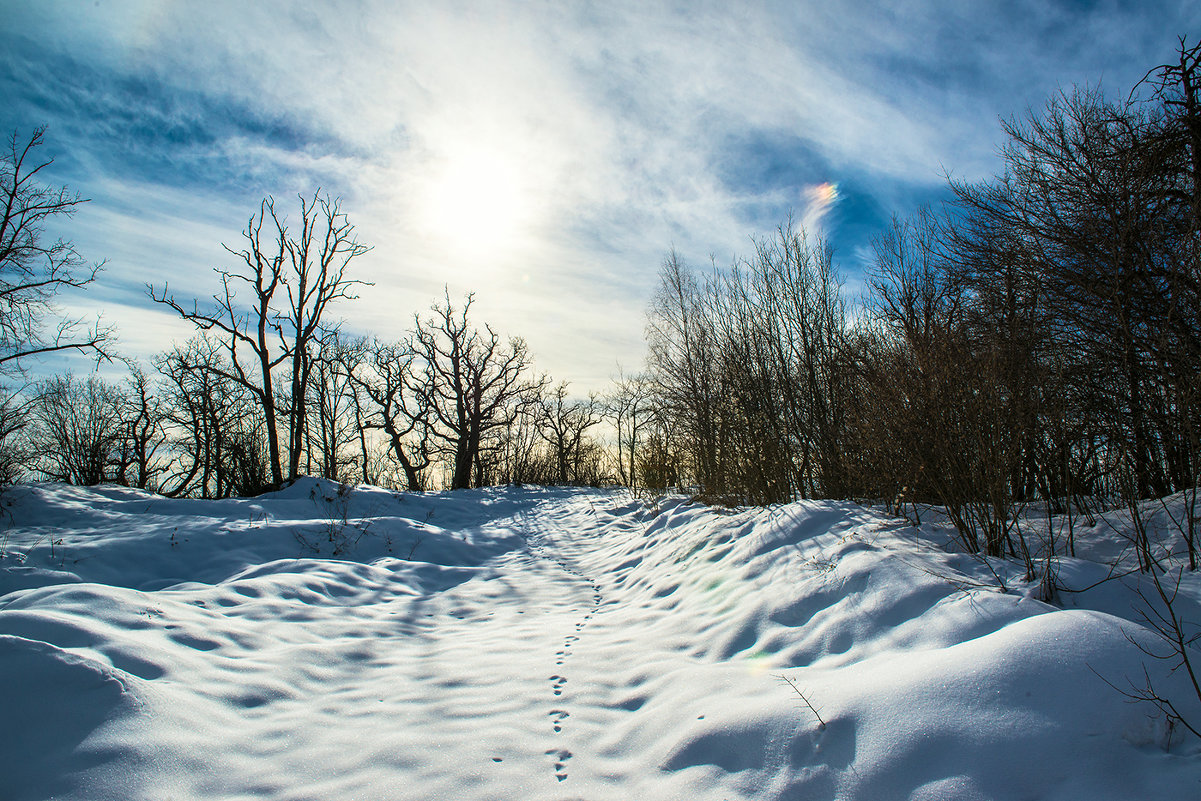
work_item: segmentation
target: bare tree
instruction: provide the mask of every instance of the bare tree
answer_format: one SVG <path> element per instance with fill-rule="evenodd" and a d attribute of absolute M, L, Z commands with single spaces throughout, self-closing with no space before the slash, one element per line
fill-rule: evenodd
<path fill-rule="evenodd" d="M 29 444 L 25 435 L 30 422 L 30 411 L 33 403 L 26 395 L 8 392 L 0 387 L 0 489 L 16 482 L 25 472 L 30 462 Z"/>
<path fill-rule="evenodd" d="M 335 330 L 323 338 L 312 358 L 308 379 L 310 403 L 304 438 L 305 472 L 340 482 L 346 478 L 346 471 L 365 466 L 367 457 L 362 407 L 352 380 L 353 360 L 358 356 L 356 344 L 344 342 Z"/>
<path fill-rule="evenodd" d="M 723 391 L 719 379 L 714 321 L 706 308 L 705 289 L 683 259 L 673 251 L 665 258 L 660 271 L 660 282 L 650 306 L 646 331 L 648 346 L 648 370 L 655 380 L 665 412 L 676 423 L 672 427 L 687 445 L 693 475 L 704 491 L 722 492 L 719 459 L 720 410 Z M 657 450 L 661 456 L 671 449 L 663 442 Z"/>
<path fill-rule="evenodd" d="M 770 368 L 756 383 L 761 391 L 751 399 L 764 431 L 759 448 L 768 447 L 777 438 L 792 446 L 778 457 L 794 461 L 794 490 L 805 496 L 839 496 L 846 491 L 847 478 L 843 464 L 844 399 L 848 372 L 844 357 L 843 339 L 846 328 L 846 313 L 832 249 L 822 240 L 812 240 L 789 219 L 782 224 L 773 238 L 756 242 L 756 256 L 745 268 L 746 274 L 741 286 L 735 281 L 729 290 L 736 305 L 747 309 L 738 315 L 726 315 L 726 319 L 741 317 L 757 351 L 750 355 Z M 781 493 L 770 491 L 779 500 Z"/>
<path fill-rule="evenodd" d="M 92 374 L 83 382 L 68 373 L 42 382 L 37 386 L 37 398 L 33 408 L 34 430 L 31 437 L 39 471 L 51 480 L 90 486 L 113 480 L 115 463 L 121 448 L 124 398 L 119 387 L 108 383 Z"/>
<path fill-rule="evenodd" d="M 289 454 L 288 477 L 294 479 L 298 475 L 301 452 L 304 446 L 302 434 L 306 413 L 306 397 L 309 372 L 312 368 L 312 350 L 321 339 L 328 305 L 339 300 L 354 298 L 353 288 L 365 282 L 349 279 L 345 272 L 350 261 L 371 249 L 354 238 L 354 228 L 340 208 L 340 201 L 318 193 L 310 201 L 301 196 L 301 226 L 298 236 L 287 238 L 289 270 L 285 285 L 288 297 L 284 329 L 285 348 L 291 351 L 290 377 Z"/>
<path fill-rule="evenodd" d="M 482 332 L 472 326 L 468 315 L 475 296 L 468 294 L 461 308 L 454 307 L 447 294 L 443 303 L 432 305 L 432 315 L 427 319 L 416 318 L 412 346 L 420 362 L 418 387 L 432 416 L 431 438 L 449 461 L 452 490 L 485 484 L 481 447 L 490 432 L 510 425 L 524 407 L 534 403 L 546 380 L 528 378 L 531 364 L 526 344 L 520 338 L 510 338 L 506 345 L 487 324 Z"/>
<path fill-rule="evenodd" d="M 98 322 L 89 327 L 82 320 L 63 317 L 56 301 L 61 292 L 93 283 L 102 264 L 88 265 L 68 240 L 47 241 L 45 226 L 56 217 L 70 217 L 85 200 L 65 187 L 53 188 L 39 184 L 39 174 L 52 163 L 52 159 L 41 160 L 35 150 L 44 144 L 44 128 L 37 128 L 26 141 L 13 132 L 6 152 L 0 155 L 0 373 L 19 372 L 24 358 L 50 353 L 72 350 L 108 359 L 114 331 Z"/>
<path fill-rule="evenodd" d="M 115 480 L 119 483 L 143 489 L 158 489 L 157 478 L 167 468 L 160 456 L 165 447 L 167 438 L 160 398 L 146 373 L 138 365 L 131 365 L 129 377 L 124 388 L 121 441 L 115 473 Z"/>
<path fill-rule="evenodd" d="M 228 377 L 232 371 L 223 357 L 224 347 L 208 335 L 200 335 L 156 358 L 156 366 L 161 375 L 160 403 L 169 438 L 169 456 L 159 491 L 169 496 L 196 495 L 208 498 L 260 494 L 269 483 L 269 469 L 261 405 L 247 387 Z"/>
<path fill-rule="evenodd" d="M 616 438 L 616 453 L 617 475 L 624 486 L 637 491 L 637 475 L 638 451 L 645 434 L 654 401 L 651 392 L 650 379 L 644 374 L 628 376 L 619 373 L 612 390 L 604 399 L 602 408 L 604 416 L 613 426 Z"/>
<path fill-rule="evenodd" d="M 585 400 L 570 400 L 568 394 L 568 382 L 562 382 L 543 394 L 539 400 L 538 429 L 540 435 L 551 447 L 555 457 L 556 473 L 555 480 L 561 484 L 580 480 L 581 459 L 586 451 L 585 432 L 600 422 L 599 403 L 594 395 Z"/>
<path fill-rule="evenodd" d="M 637 462 L 638 472 L 637 486 L 652 492 L 662 492 L 670 488 L 680 486 L 685 467 L 686 457 L 682 451 L 686 448 L 685 439 L 677 430 L 678 421 L 668 404 L 659 403 L 653 406 L 649 418 L 646 435 L 639 450 Z"/>
<path fill-rule="evenodd" d="M 1162 105 L 1165 112 L 1161 126 L 1151 144 L 1158 159 L 1171 165 L 1168 172 L 1176 185 L 1166 193 L 1169 199 L 1186 207 L 1193 230 L 1201 229 L 1201 42 L 1188 46 L 1186 38 L 1180 37 L 1177 60 L 1151 69 L 1131 94 L 1131 98 L 1144 84 L 1151 88 L 1151 101 Z"/>
<path fill-rule="evenodd" d="M 266 198 L 243 232 L 244 246 L 241 250 L 225 249 L 243 262 L 236 270 L 217 270 L 223 284 L 211 310 L 202 311 L 195 300 L 188 310 L 169 295 L 166 284 L 160 293 L 149 287 L 150 298 L 169 307 L 204 331 L 218 331 L 228 358 L 225 364 L 215 368 L 255 396 L 264 416 L 272 481 L 276 486 L 298 475 L 304 442 L 308 387 L 314 349 L 319 341 L 330 303 L 355 297 L 352 289 L 361 282 L 346 277 L 348 262 L 370 249 L 355 239 L 354 231 L 338 201 L 318 192 L 310 199 L 300 196 L 301 214 L 299 232 L 293 235 L 275 209 L 273 199 Z M 277 393 L 275 369 L 285 364 L 290 393 L 282 405 Z M 238 304 L 237 289 L 250 288 L 250 306 Z M 281 415 L 287 425 L 286 453 L 280 441 Z"/>
<path fill-rule="evenodd" d="M 779 227 L 778 236 L 757 243 L 754 257 L 700 281 L 674 253 L 663 262 L 658 290 L 651 303 L 648 327 L 648 372 L 653 376 L 664 415 L 672 419 L 671 430 L 690 457 L 688 464 L 702 493 L 715 498 L 734 497 L 761 502 L 785 501 L 797 494 L 834 496 L 846 491 L 849 480 L 844 445 L 851 372 L 844 345 L 846 314 L 830 249 L 820 242 L 812 242 L 789 221 Z M 662 456 L 675 451 L 667 442 L 656 446 Z"/>
<path fill-rule="evenodd" d="M 431 463 L 431 404 L 433 397 L 427 384 L 434 373 L 418 368 L 416 354 L 409 342 L 387 344 L 377 341 L 362 341 L 356 344 L 357 353 L 349 373 L 353 386 L 367 399 L 362 412 L 363 430 L 379 430 L 385 434 L 388 456 L 402 468 L 409 491 L 425 490 L 427 469 Z M 361 447 L 366 448 L 365 439 Z"/>
<path fill-rule="evenodd" d="M 485 471 L 495 483 L 533 484 L 550 484 L 556 481 L 557 468 L 553 454 L 542 438 L 539 426 L 540 407 L 533 404 L 518 409 L 517 413 L 506 427 L 494 429 L 481 449 L 481 459 L 486 462 Z"/>
<path fill-rule="evenodd" d="M 1201 288 L 1195 218 L 1192 212 L 1192 172 L 1187 122 L 1173 118 L 1172 105 L 1108 101 L 1096 90 L 1079 89 L 1053 97 L 1042 113 L 1006 123 L 1005 175 L 975 185 L 952 184 L 962 226 L 950 229 L 949 245 L 976 307 L 990 315 L 1011 341 L 1010 323 L 1028 318 L 1042 339 L 1054 342 L 1059 353 L 1070 352 L 1074 386 L 1091 385 L 1092 416 L 1105 453 L 1116 454 L 1103 477 L 1109 489 L 1122 494 L 1127 486 L 1141 499 L 1195 485 L 1198 466 L 1193 434 L 1199 421 L 1194 388 L 1201 360 Z M 1018 316 L 1012 314 L 996 268 L 1001 262 L 1018 267 Z M 1023 305 L 1046 317 L 1036 321 L 1019 308 Z M 1021 300 L 1022 293 L 1039 299 L 1037 305 Z M 1187 52 L 1182 46 L 1182 66 L 1188 72 Z M 1034 340 L 1034 356 L 1040 357 L 1041 342 Z"/>

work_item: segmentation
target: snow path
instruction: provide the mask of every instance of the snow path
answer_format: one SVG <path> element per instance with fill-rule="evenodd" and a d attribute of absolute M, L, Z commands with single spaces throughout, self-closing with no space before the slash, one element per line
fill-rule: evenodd
<path fill-rule="evenodd" d="M 1180 739 L 1166 752 L 1164 721 L 1128 703 L 1093 674 L 1140 676 L 1146 660 L 1126 638 L 1143 636 L 1126 621 L 1096 612 L 1062 610 L 985 586 L 979 564 L 914 540 L 911 530 L 852 504 L 819 502 L 729 513 L 674 501 L 650 508 L 623 495 L 583 490 L 506 489 L 413 496 L 306 480 L 282 493 L 246 501 L 173 502 L 118 488 L 31 487 L 13 501 L 12 551 L 28 558 L 0 560 L 0 673 L 9 701 L 0 711 L 0 799 L 229 800 L 542 799 L 728 801 L 735 799 L 1193 799 L 1201 795 L 1198 743 Z M 795 680 L 815 706 L 811 712 L 780 676 Z M 1150 663 L 1160 687 L 1174 689 L 1165 667 Z"/>

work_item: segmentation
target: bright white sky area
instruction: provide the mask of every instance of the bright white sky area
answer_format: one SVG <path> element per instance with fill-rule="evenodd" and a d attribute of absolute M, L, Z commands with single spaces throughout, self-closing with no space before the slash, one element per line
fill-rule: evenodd
<path fill-rule="evenodd" d="M 450 800 L 729 801 L 1030 801 L 1193 801 L 1201 796 L 1201 742 L 1147 702 L 1133 703 L 1122 693 L 1150 686 L 1196 726 L 1201 705 L 1184 671 L 1142 652 L 1172 653 L 1141 621 L 1164 611 L 1149 576 L 1132 571 L 1134 528 L 1126 511 L 1072 520 L 1031 516 L 1022 529 L 1033 547 L 1051 535 L 1062 545 L 1074 523 L 1077 557 L 1057 559 L 1055 605 L 1040 602 L 1017 560 L 983 560 L 947 548 L 955 533 L 927 509 L 920 529 L 851 503 L 810 501 L 761 509 L 723 510 L 672 499 L 644 503 L 621 491 L 514 488 L 406 495 L 306 478 L 278 494 L 223 501 L 171 500 L 127 488 L 22 484 L 5 492 L 13 520 L 0 545 L 0 794 L 8 801 Z M 1145 503 L 1142 517 L 1170 582 L 1182 566 L 1183 497 Z M 1201 574 L 1185 572 L 1173 610 L 1194 630 L 1201 613 Z"/>
<path fill-rule="evenodd" d="M 1124 95 L 1147 70 L 1171 57 L 1179 36 L 1201 32 L 1201 7 L 1192 2 L 816 2 L 684 3 L 370 2 L 0 2 L 0 127 L 20 134 L 48 125 L 46 153 L 57 160 L 45 177 L 93 199 L 62 230 L 89 260 L 109 260 L 100 285 L 67 301 L 82 316 L 101 312 L 119 327 L 125 352 L 143 359 L 190 330 L 148 302 L 144 284 L 169 281 L 178 297 L 207 297 L 217 287 L 212 268 L 232 266 L 220 243 L 233 245 L 263 196 L 274 195 L 286 210 L 319 186 L 341 198 L 361 240 L 375 248 L 354 266 L 355 277 L 375 283 L 355 305 L 340 309 L 350 331 L 395 338 L 448 287 L 453 297 L 476 291 L 478 319 L 528 341 L 539 367 L 583 392 L 641 364 L 645 304 L 664 253 L 673 247 L 695 265 L 726 265 L 791 212 L 830 239 L 853 295 L 873 236 L 895 215 L 943 197 L 946 172 L 973 181 L 997 170 L 998 119 L 1038 107 L 1059 87 L 1096 82 Z"/>

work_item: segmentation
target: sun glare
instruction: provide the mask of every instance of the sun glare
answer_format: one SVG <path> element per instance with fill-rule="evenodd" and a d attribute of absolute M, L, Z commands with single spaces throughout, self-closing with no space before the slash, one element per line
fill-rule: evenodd
<path fill-rule="evenodd" d="M 432 175 L 423 215 L 428 232 L 450 249 L 468 255 L 499 254 L 514 244 L 528 215 L 528 206 L 520 172 L 514 163 L 497 154 L 481 150 L 456 153 L 446 160 Z"/>

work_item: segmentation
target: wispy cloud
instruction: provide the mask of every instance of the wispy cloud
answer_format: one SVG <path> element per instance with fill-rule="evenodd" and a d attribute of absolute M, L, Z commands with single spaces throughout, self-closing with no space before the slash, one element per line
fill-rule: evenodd
<path fill-rule="evenodd" d="M 542 365 L 557 376 L 595 386 L 620 362 L 637 366 L 643 307 L 662 253 L 673 245 L 691 259 L 727 261 L 793 210 L 806 225 L 821 228 L 857 270 L 856 254 L 889 215 L 938 196 L 944 168 L 971 180 L 995 170 L 996 119 L 1037 104 L 1059 84 L 1101 79 L 1124 88 L 1170 51 L 1177 31 L 1197 30 L 1201 14 L 1188 4 L 1083 6 L 1069 3 L 839 2 L 534 4 L 513 2 L 169 3 L 132 1 L 91 5 L 51 2 L 19 5 L 0 16 L 0 82 L 13 103 L 0 119 L 9 128 L 50 121 L 60 176 L 96 199 L 95 208 L 76 218 L 76 239 L 97 257 L 112 257 L 107 281 L 138 286 L 149 276 L 166 276 L 202 296 L 221 241 L 232 242 L 260 197 L 323 188 L 342 197 L 363 239 L 376 247 L 360 264 L 360 275 L 377 285 L 355 310 L 354 323 L 390 335 L 442 291 L 479 291 L 479 311 L 502 328 L 528 338 Z M 427 225 L 439 180 L 472 158 L 511 175 L 514 232 L 488 248 L 455 246 L 453 227 Z M 114 291 L 125 304 L 136 292 Z"/>

